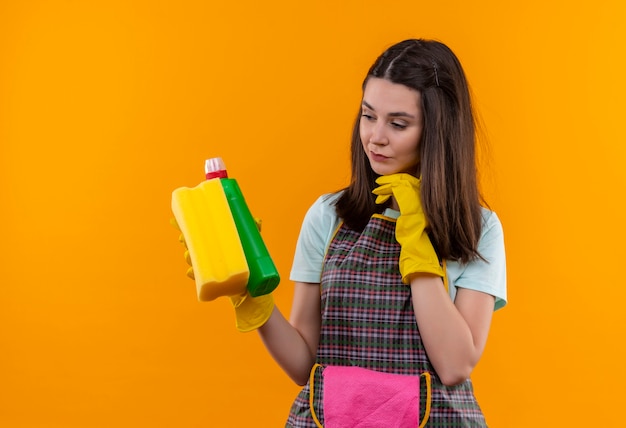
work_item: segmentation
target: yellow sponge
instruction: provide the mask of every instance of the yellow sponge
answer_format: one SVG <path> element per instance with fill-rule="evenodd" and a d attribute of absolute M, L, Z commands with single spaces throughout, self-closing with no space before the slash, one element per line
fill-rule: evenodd
<path fill-rule="evenodd" d="M 172 194 L 172 211 L 185 240 L 188 251 L 189 262 L 192 266 L 196 284 L 198 299 L 202 301 L 209 301 L 221 296 L 233 296 L 245 293 L 249 276 L 249 272 L 245 256 L 233 218 L 225 195 L 219 179 L 205 181 L 193 188 L 183 187 L 176 189 Z"/>

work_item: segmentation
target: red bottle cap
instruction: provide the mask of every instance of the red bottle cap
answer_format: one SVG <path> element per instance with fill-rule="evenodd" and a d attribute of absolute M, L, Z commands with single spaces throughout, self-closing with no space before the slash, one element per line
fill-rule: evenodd
<path fill-rule="evenodd" d="M 225 165 L 223 161 L 219 156 L 214 158 L 210 158 L 205 161 L 205 173 L 206 179 L 221 178 L 228 178 L 227 169 L 226 171 Z"/>

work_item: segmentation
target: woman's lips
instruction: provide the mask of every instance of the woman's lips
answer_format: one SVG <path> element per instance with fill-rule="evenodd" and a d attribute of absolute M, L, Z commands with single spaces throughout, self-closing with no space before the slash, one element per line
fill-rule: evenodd
<path fill-rule="evenodd" d="M 374 160 L 380 162 L 384 161 L 388 159 L 388 157 L 372 152 L 370 152 L 370 153 L 372 160 Z"/>

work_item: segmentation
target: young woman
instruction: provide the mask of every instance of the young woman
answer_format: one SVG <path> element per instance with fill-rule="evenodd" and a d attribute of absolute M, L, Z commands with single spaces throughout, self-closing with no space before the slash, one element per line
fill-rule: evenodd
<path fill-rule="evenodd" d="M 475 166 L 475 127 L 468 87 L 462 67 L 453 52 L 439 41 L 407 40 L 390 47 L 374 62 L 364 81 L 360 112 L 355 124 L 352 141 L 352 180 L 348 187 L 337 193 L 321 196 L 309 210 L 303 222 L 290 277 L 296 284 L 289 322 L 274 305 L 271 295 L 234 301 L 240 330 L 257 329 L 271 355 L 295 382 L 304 386 L 293 404 L 287 423 L 288 427 L 348 426 L 399 426 L 478 427 L 487 426 L 468 379 L 485 348 L 493 311 L 506 304 L 506 271 L 502 227 L 496 214 L 481 206 Z"/>

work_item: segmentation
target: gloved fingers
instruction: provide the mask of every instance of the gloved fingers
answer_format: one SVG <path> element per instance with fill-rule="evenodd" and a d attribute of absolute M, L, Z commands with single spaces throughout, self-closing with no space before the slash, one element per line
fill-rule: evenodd
<path fill-rule="evenodd" d="M 186 276 L 190 278 L 195 280 L 195 276 L 194 274 L 193 267 L 190 267 L 186 272 Z"/>
<path fill-rule="evenodd" d="M 386 202 L 391 196 L 391 194 L 387 194 L 389 195 L 381 195 L 377 196 L 377 197 L 375 201 L 376 204 L 381 204 Z"/>
<path fill-rule="evenodd" d="M 421 179 L 415 177 L 409 174 L 405 173 L 397 173 L 395 174 L 385 175 L 377 178 L 376 183 L 380 185 L 389 184 L 399 183 L 400 182 L 405 181 L 409 183 L 414 186 L 419 186 Z"/>
<path fill-rule="evenodd" d="M 422 211 L 419 192 L 419 189 L 414 187 L 407 181 L 398 181 L 398 182 L 383 185 L 373 190 L 373 193 L 377 195 L 376 202 L 378 204 L 385 203 L 392 195 L 398 204 L 399 210 L 404 215 L 416 214 Z"/>
<path fill-rule="evenodd" d="M 380 185 L 371 191 L 375 194 L 378 195 L 391 195 L 393 190 L 393 184 L 389 183 Z"/>
<path fill-rule="evenodd" d="M 195 278 L 193 267 L 190 256 L 189 251 L 185 251 L 184 256 L 186 263 L 190 266 L 187 270 L 185 275 L 192 279 L 196 279 Z"/>
<path fill-rule="evenodd" d="M 377 197 L 376 202 L 378 204 L 386 202 L 390 196 L 394 196 L 400 207 L 400 212 L 414 212 L 414 200 L 419 198 L 420 186 L 421 180 L 406 173 L 399 173 L 389 175 L 381 176 L 375 181 L 380 185 L 372 191 Z M 407 207 L 403 211 L 403 206 Z"/>
<path fill-rule="evenodd" d="M 376 202 L 377 204 L 381 204 L 387 201 L 393 194 L 393 190 L 391 184 L 385 184 L 376 188 L 371 192 L 376 195 L 377 195 Z"/>
<path fill-rule="evenodd" d="M 259 217 L 254 217 L 254 220 L 257 228 L 260 233 L 261 231 L 262 223 L 262 219 L 258 218 Z"/>
<path fill-rule="evenodd" d="M 180 232 L 182 231 L 181 230 L 175 218 L 174 217 L 170 218 L 170 224 L 174 227 Z M 178 241 L 186 248 L 187 248 L 186 242 L 183 234 L 181 233 L 180 233 L 178 237 Z"/>
<path fill-rule="evenodd" d="M 271 293 L 256 297 L 252 297 L 247 292 L 239 296 L 231 296 L 231 302 L 235 308 L 236 324 L 236 328 L 241 332 L 247 332 L 252 331 L 262 326 L 270 317 L 273 311 L 274 305 L 273 295 Z"/>
<path fill-rule="evenodd" d="M 183 234 L 181 232 L 177 240 L 185 247 L 184 257 L 186 262 L 190 267 L 186 270 L 186 276 L 190 278 L 195 280 L 195 277 L 191 260 L 189 252 L 187 248 L 186 241 Z M 176 219 L 173 216 L 170 220 L 170 224 L 175 227 L 179 231 L 181 231 Z"/>
<path fill-rule="evenodd" d="M 251 297 L 247 291 L 246 289 L 246 292 L 240 295 L 230 296 L 229 297 L 230 301 L 234 308 L 237 308 L 241 306 L 248 297 L 252 298 Z"/>

